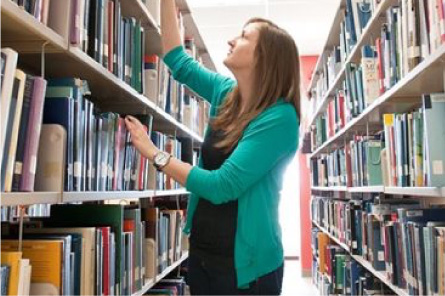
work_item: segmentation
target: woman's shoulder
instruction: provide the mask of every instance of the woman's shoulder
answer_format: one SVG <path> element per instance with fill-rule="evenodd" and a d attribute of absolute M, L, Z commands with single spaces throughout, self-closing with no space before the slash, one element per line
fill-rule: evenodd
<path fill-rule="evenodd" d="M 279 101 L 266 109 L 261 113 L 259 115 L 254 121 L 258 123 L 265 122 L 273 122 L 276 124 L 285 125 L 289 128 L 293 127 L 297 128 L 299 120 L 297 113 L 294 106 L 290 103 L 286 102 L 283 100 L 279 100 Z"/>

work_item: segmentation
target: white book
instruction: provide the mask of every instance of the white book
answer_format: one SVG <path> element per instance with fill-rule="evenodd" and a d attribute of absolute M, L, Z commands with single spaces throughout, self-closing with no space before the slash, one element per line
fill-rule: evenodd
<path fill-rule="evenodd" d="M 29 295 L 29 290 L 31 278 L 30 277 L 30 269 L 29 271 L 30 265 L 30 260 L 28 259 L 21 259 L 20 261 L 19 274 L 18 295 Z"/>
<path fill-rule="evenodd" d="M 424 1 L 420 0 L 419 3 L 419 18 L 421 18 L 417 21 L 420 23 L 420 48 L 421 60 L 425 60 L 430 54 L 429 38 L 426 15 L 427 12 L 424 5 Z"/>
<path fill-rule="evenodd" d="M 361 37 L 362 33 L 362 29 L 360 24 L 360 20 L 359 16 L 360 12 L 358 6 L 359 4 L 363 2 L 363 0 L 350 0 L 352 5 L 352 13 L 353 21 L 355 29 L 357 41 L 359 41 Z"/>
<path fill-rule="evenodd" d="M 1 96 L 0 113 L 1 111 L 0 124 L 1 129 L 0 134 L 1 134 L 0 147 L 0 157 L 2 159 L 5 142 L 5 138 L 7 126 L 9 115 L 9 108 L 11 101 L 12 89 L 13 91 L 14 78 L 17 64 L 18 56 L 17 52 L 16 52 L 10 48 L 1 48 L 2 70 L 2 74 Z"/>
<path fill-rule="evenodd" d="M 16 154 L 18 138 L 22 110 L 24 93 L 26 77 L 26 75 L 22 70 L 17 69 L 15 74 L 15 78 L 18 88 L 17 92 L 16 105 L 14 117 L 12 124 L 11 139 L 10 137 L 9 147 L 4 147 L 6 154 L 7 152 L 7 160 L 5 175 L 5 192 L 11 192 L 12 188 L 12 182 L 14 171 L 15 158 Z"/>
<path fill-rule="evenodd" d="M 378 98 L 380 94 L 379 90 L 379 86 L 378 67 L 377 69 L 378 62 L 378 58 L 374 57 L 362 57 L 362 66 L 363 86 L 363 90 L 364 98 L 366 106 L 368 106 L 374 102 Z"/>
<path fill-rule="evenodd" d="M 402 18 L 401 20 L 402 26 L 402 69 L 403 67 L 402 77 L 406 76 L 409 71 L 408 54 L 408 46 L 409 42 L 408 33 L 408 0 L 401 0 L 402 4 L 401 8 L 402 10 Z"/>
<path fill-rule="evenodd" d="M 66 131 L 63 126 L 55 124 L 43 124 L 41 131 L 36 174 L 35 187 L 35 191 L 54 192 L 62 192 L 64 189 L 64 181 L 66 162 L 65 158 L 67 141 Z"/>
<path fill-rule="evenodd" d="M 71 20 L 72 22 L 71 13 L 72 8 L 71 0 L 57 0 L 55 1 L 51 1 L 49 8 L 49 13 L 48 26 L 61 36 L 68 42 L 70 36 Z"/>

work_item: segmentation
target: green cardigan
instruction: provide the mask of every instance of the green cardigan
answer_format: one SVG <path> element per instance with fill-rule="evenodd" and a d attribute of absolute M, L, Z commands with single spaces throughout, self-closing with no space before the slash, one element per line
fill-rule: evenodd
<path fill-rule="evenodd" d="M 283 264 L 283 251 L 278 211 L 280 195 L 285 169 L 295 154 L 298 145 L 298 130 L 299 120 L 294 107 L 280 98 L 276 103 L 257 116 L 246 128 L 237 146 L 231 155 L 218 170 L 209 171 L 202 169 L 202 159 L 199 160 L 199 166 L 193 167 L 186 181 L 186 188 L 191 194 L 188 206 L 187 221 L 184 231 L 189 234 L 192 225 L 193 215 L 200 197 L 216 204 L 221 204 L 233 200 L 238 200 L 238 215 L 235 242 L 235 265 L 237 277 L 237 284 L 239 288 L 246 288 L 248 283 L 276 269 Z M 236 85 L 235 81 L 216 73 L 207 70 L 187 54 L 182 46 L 178 46 L 165 55 L 164 61 L 171 71 L 174 78 L 178 81 L 186 85 L 205 99 L 211 104 L 210 117 L 215 117 L 219 107 L 227 95 Z"/>

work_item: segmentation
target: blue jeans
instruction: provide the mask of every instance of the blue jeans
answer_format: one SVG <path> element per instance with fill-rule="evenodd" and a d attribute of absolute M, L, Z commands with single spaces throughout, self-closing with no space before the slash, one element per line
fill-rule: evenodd
<path fill-rule="evenodd" d="M 250 283 L 248 289 L 238 289 L 235 270 L 222 271 L 216 267 L 210 266 L 205 261 L 194 255 L 190 254 L 188 261 L 188 271 L 187 282 L 190 287 L 190 291 L 192 295 L 280 295 L 282 286 L 283 274 L 283 265 L 274 271 L 261 277 Z"/>

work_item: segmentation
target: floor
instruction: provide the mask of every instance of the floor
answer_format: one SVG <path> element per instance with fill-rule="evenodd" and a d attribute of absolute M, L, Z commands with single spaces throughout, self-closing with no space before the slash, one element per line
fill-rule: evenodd
<path fill-rule="evenodd" d="M 295 260 L 286 260 L 285 264 L 283 284 L 282 293 L 281 295 L 286 296 L 296 295 L 300 296 L 313 295 L 320 295 L 316 289 L 312 284 L 311 278 L 303 278 L 301 274 L 301 269 L 300 262 Z"/>

